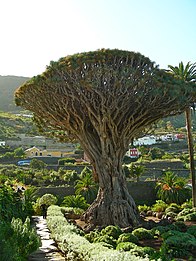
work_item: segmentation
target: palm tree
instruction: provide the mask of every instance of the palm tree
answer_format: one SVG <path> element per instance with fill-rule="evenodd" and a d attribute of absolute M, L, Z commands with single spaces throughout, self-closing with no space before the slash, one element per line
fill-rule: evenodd
<path fill-rule="evenodd" d="M 97 190 L 98 192 L 98 187 L 96 183 L 94 181 L 92 175 L 92 173 L 86 173 L 86 175 L 82 177 L 81 178 L 81 179 L 76 182 L 75 189 L 76 189 L 75 192 L 78 196 L 79 194 L 85 197 L 85 198 L 88 203 L 92 203 L 92 201 L 96 198 Z"/>
<path fill-rule="evenodd" d="M 193 207 L 196 207 L 196 183 L 195 174 L 194 155 L 194 151 L 192 134 L 191 123 L 191 108 L 190 106 L 186 108 L 185 112 L 187 131 L 188 144 L 189 150 L 190 166 L 190 170 L 192 182 L 192 193 L 193 203 Z M 169 68 L 171 73 L 177 78 L 182 80 L 185 82 L 192 82 L 196 83 L 196 63 L 190 64 L 192 63 L 188 62 L 185 67 L 183 63 L 184 62 L 180 62 L 178 67 L 176 66 L 174 67 L 170 65 L 168 65 Z M 194 105 L 193 103 L 193 107 L 194 109 Z"/>
<path fill-rule="evenodd" d="M 137 165 L 137 164 L 132 163 L 128 166 L 130 173 L 130 177 L 136 178 L 136 181 L 139 182 L 140 180 L 140 178 L 145 171 L 145 167 L 141 165 Z"/>
<path fill-rule="evenodd" d="M 172 203 L 176 203 L 181 205 L 183 203 L 191 196 L 190 191 L 190 189 L 186 187 L 186 179 L 181 177 L 179 177 L 172 172 L 170 171 L 166 171 L 157 183 L 157 194 L 160 199 L 169 204 Z"/>
<path fill-rule="evenodd" d="M 68 195 L 70 196 L 65 196 L 63 202 L 62 201 L 62 206 L 66 207 L 70 207 L 83 209 L 85 210 L 89 207 L 89 203 L 88 205 L 85 199 L 82 195 Z"/>

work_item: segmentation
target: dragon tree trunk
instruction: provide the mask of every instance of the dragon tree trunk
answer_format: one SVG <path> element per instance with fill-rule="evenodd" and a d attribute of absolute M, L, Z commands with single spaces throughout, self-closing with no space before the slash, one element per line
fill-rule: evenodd
<path fill-rule="evenodd" d="M 125 176 L 122 169 L 122 160 L 124 155 L 124 151 L 118 147 L 114 148 L 111 144 L 111 140 L 109 138 L 101 142 L 102 146 L 102 151 L 100 156 L 99 152 L 96 156 L 94 151 L 93 156 L 89 150 L 88 152 L 89 158 L 92 158 L 92 163 L 95 174 L 99 183 L 99 189 L 98 194 L 96 199 L 83 216 L 83 220 L 87 223 L 95 225 L 105 226 L 110 225 L 117 225 L 121 227 L 136 226 L 139 224 L 140 217 L 135 203 L 128 191 Z M 95 143 L 92 147 L 96 146 Z"/>

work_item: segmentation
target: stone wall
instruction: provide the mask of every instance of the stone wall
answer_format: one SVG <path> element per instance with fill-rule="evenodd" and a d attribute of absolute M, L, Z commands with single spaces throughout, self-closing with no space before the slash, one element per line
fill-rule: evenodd
<path fill-rule="evenodd" d="M 150 205 L 156 202 L 156 193 L 155 189 L 156 183 L 152 181 L 149 182 L 128 182 L 128 188 L 129 192 L 137 204 L 145 204 Z M 40 197 L 45 194 L 52 194 L 58 197 L 59 198 L 63 198 L 64 196 L 73 195 L 75 191 L 74 187 L 70 186 L 60 186 L 58 187 L 43 187 L 38 189 L 37 194 Z"/>

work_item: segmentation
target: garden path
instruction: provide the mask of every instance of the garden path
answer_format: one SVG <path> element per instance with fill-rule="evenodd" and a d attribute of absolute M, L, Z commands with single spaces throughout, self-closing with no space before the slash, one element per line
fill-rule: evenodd
<path fill-rule="evenodd" d="M 65 259 L 66 258 L 62 256 L 57 248 L 55 243 L 53 239 L 50 238 L 50 233 L 47 226 L 46 219 L 42 219 L 44 218 L 41 216 L 33 216 L 32 218 L 34 222 L 38 236 L 39 235 L 41 239 L 41 245 L 38 250 L 37 250 L 30 255 L 28 259 L 28 261 L 44 261 L 48 260 L 53 261 L 64 261 Z"/>

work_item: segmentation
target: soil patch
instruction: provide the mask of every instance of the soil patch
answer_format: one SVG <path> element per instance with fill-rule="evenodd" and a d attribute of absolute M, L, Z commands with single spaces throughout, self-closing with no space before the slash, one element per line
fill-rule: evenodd
<path fill-rule="evenodd" d="M 79 219 L 76 219 L 75 222 L 75 224 L 83 230 L 84 230 L 84 227 L 88 225 L 87 224 L 86 222 Z"/>

